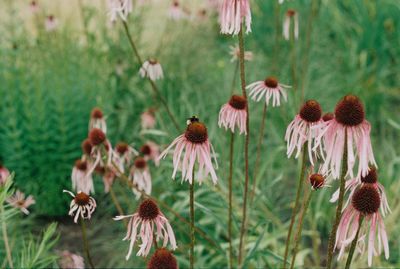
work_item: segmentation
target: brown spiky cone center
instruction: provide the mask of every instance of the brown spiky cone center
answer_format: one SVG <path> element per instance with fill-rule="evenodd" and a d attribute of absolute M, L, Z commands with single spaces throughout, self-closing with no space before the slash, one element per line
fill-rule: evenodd
<path fill-rule="evenodd" d="M 321 119 L 322 113 L 322 109 L 319 103 L 315 100 L 310 100 L 306 101 L 300 110 L 300 112 L 299 114 L 302 119 L 308 122 L 312 123 L 317 122 Z"/>

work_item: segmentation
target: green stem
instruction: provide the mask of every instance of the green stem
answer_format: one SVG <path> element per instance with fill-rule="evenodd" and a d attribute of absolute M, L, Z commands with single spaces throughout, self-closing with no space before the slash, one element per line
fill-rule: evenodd
<path fill-rule="evenodd" d="M 233 164 L 234 144 L 234 133 L 231 133 L 230 146 L 230 153 L 229 160 L 230 164 L 229 169 L 229 176 L 228 180 L 229 196 L 228 198 L 229 202 L 228 223 L 228 230 L 229 250 L 229 268 L 233 268 L 233 258 L 232 237 L 232 217 L 233 213 L 232 206 L 232 186 L 233 168 Z"/>
<path fill-rule="evenodd" d="M 122 208 L 116 196 L 112 186 L 110 186 L 110 188 L 109 192 L 113 202 L 120 216 L 124 215 L 123 209 Z M 127 220 L 125 219 L 123 219 L 123 221 L 125 225 L 126 227 L 127 225 Z"/>
<path fill-rule="evenodd" d="M 291 29 L 290 34 L 291 53 L 291 68 L 292 84 L 294 91 L 296 97 L 297 89 L 297 85 L 296 60 L 296 44 L 294 30 L 294 19 L 293 22 L 293 27 L 289 28 Z M 292 19 L 291 22 L 289 23 L 292 23 Z"/>
<path fill-rule="evenodd" d="M 190 264 L 190 269 L 193 269 L 194 267 L 194 255 L 195 235 L 195 228 L 194 221 L 195 223 L 194 206 L 194 183 L 195 185 L 194 178 L 194 168 L 193 166 L 192 182 L 188 185 L 190 185 L 190 239 L 191 237 L 190 244 L 190 258 L 189 256 Z"/>
<path fill-rule="evenodd" d="M 154 93 L 158 98 L 163 106 L 176 129 L 179 133 L 181 131 L 178 123 L 171 111 L 167 103 L 167 102 L 161 94 L 153 80 L 152 81 L 149 77 L 148 80 Z M 131 47 L 141 67 L 143 64 L 143 62 L 137 49 L 132 37 L 130 33 L 128 24 L 124 21 L 122 20 L 123 25 L 128 39 Z"/>
<path fill-rule="evenodd" d="M 235 64 L 234 75 L 232 80 L 231 91 L 231 95 L 233 95 L 235 88 L 236 79 L 239 68 L 239 63 L 238 60 Z"/>
<path fill-rule="evenodd" d="M 84 250 L 86 254 L 88 261 L 92 269 L 96 268 L 95 267 L 91 258 L 89 248 L 88 242 L 86 234 L 86 225 L 84 219 L 80 218 L 82 233 L 82 237 L 84 248 Z"/>
<path fill-rule="evenodd" d="M 260 127 L 258 143 L 257 142 L 256 159 L 254 169 L 252 189 L 250 195 L 250 204 L 252 204 L 255 195 L 255 191 L 257 183 L 257 178 L 259 169 L 259 165 L 261 156 L 261 152 L 262 144 L 264 136 L 264 132 L 266 123 L 267 105 L 268 104 L 264 103 L 262 118 L 262 122 Z"/>
<path fill-rule="evenodd" d="M 335 221 L 330 234 L 328 245 L 327 259 L 327 263 L 326 267 L 327 269 L 331 269 L 334 249 L 334 245 L 336 240 L 336 234 L 337 230 L 340 220 L 341 217 L 343 204 L 345 188 L 345 177 L 347 173 L 348 168 L 347 161 L 348 157 L 347 152 L 347 129 L 345 132 L 345 141 L 344 145 L 342 162 L 341 166 L 342 168 L 340 178 L 340 188 L 338 202 L 336 212 Z"/>
<path fill-rule="evenodd" d="M 364 217 L 365 216 L 361 215 L 359 220 L 358 227 L 355 238 L 353 240 L 350 248 L 348 257 L 346 263 L 345 269 L 349 269 L 351 264 L 352 260 L 354 254 L 358 239 L 359 235 L 362 225 L 364 218 Z"/>
<path fill-rule="evenodd" d="M 303 183 L 306 165 L 307 149 L 307 142 L 303 145 L 302 152 L 302 160 L 300 176 L 299 175 L 297 190 L 294 207 L 292 211 L 290 223 L 286 240 L 285 250 L 283 264 L 283 269 L 285 269 L 287 264 L 287 259 L 288 255 L 292 232 L 295 220 L 300 203 L 299 204 L 300 196 L 301 192 L 302 194 Z"/>
<path fill-rule="evenodd" d="M 249 124 L 249 112 L 248 105 L 246 105 L 246 133 L 244 154 L 245 162 L 245 178 L 243 199 L 242 218 L 243 218 L 241 226 L 239 248 L 238 265 L 240 269 L 244 254 L 244 250 L 245 240 L 244 240 L 246 229 L 247 205 L 247 201 L 249 178 L 249 162 L 248 158 L 249 152 L 249 139 L 250 135 Z M 242 94 L 245 99 L 247 104 L 247 98 L 245 76 L 244 53 L 244 45 L 243 30 L 241 25 L 241 29 L 238 35 L 239 43 L 240 55 L 239 59 L 240 65 L 240 73 Z"/>
<path fill-rule="evenodd" d="M 14 268 L 13 263 L 12 257 L 11 250 L 9 243 L 8 235 L 7 231 L 7 227 L 5 218 L 4 209 L 3 205 L 0 205 L 1 212 L 2 226 L 2 231 L 4 242 L 6 253 L 6 255 L 10 268 Z"/>
<path fill-rule="evenodd" d="M 294 239 L 294 245 L 292 255 L 291 267 L 289 268 L 293 269 L 294 267 L 296 257 L 298 252 L 298 248 L 301 237 L 303 227 L 304 219 L 305 216 L 310 203 L 313 191 L 311 191 L 303 205 L 303 209 L 301 214 L 299 218 L 299 222 L 297 232 Z"/>

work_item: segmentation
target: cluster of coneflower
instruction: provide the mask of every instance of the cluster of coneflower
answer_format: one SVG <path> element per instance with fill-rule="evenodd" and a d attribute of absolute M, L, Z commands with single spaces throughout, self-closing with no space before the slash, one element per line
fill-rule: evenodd
<path fill-rule="evenodd" d="M 286 130 L 287 156 L 302 157 L 302 162 L 297 191 L 286 242 L 283 267 L 294 266 L 305 214 L 312 197 L 312 193 L 329 185 L 337 178 L 340 182 L 340 187 L 330 200 L 337 203 L 337 210 L 328 244 L 327 267 L 331 267 L 334 248 L 339 249 L 339 259 L 348 248 L 347 268 L 355 251 L 361 254 L 367 251 L 368 265 L 372 265 L 372 257 L 384 251 L 385 257 L 389 257 L 389 248 L 383 218 L 390 211 L 383 187 L 378 183 L 377 170 L 370 139 L 370 124 L 366 121 L 364 108 L 360 99 L 353 95 L 347 95 L 338 102 L 333 113 L 323 114 L 320 104 L 315 100 L 306 101 Z M 190 205 L 190 267 L 194 268 L 195 221 L 194 216 L 194 186 L 196 182 L 200 185 L 209 176 L 215 185 L 218 180 L 216 172 L 217 164 L 213 147 L 210 142 L 206 125 L 195 116 L 188 119 L 186 129 L 160 155 L 156 144 L 148 142 L 137 151 L 128 143 L 118 143 L 114 148 L 107 138 L 107 130 L 104 115 L 99 109 L 94 109 L 91 115 L 88 138 L 82 143 L 83 156 L 77 160 L 72 172 L 72 187 L 76 194 L 67 191 L 72 197 L 69 214 L 74 217 L 75 222 L 81 220 L 85 248 L 89 263 L 94 268 L 86 238 L 84 220 L 90 218 L 96 208 L 96 201 L 90 195 L 94 193 L 93 173 L 102 174 L 106 192 L 112 193 L 112 183 L 116 178 L 123 179 L 133 191 L 137 199 L 141 199 L 136 212 L 132 214 L 116 216 L 115 220 L 129 219 L 125 240 L 131 240 L 126 260 L 130 257 L 135 244 L 139 244 L 138 256 L 147 256 L 153 247 L 157 248 L 148 264 L 148 268 L 178 268 L 177 262 L 168 247 L 174 250 L 178 247 L 172 227 L 160 208 L 156 198 L 151 197 L 152 183 L 148 162 L 152 160 L 156 165 L 172 151 L 173 179 L 180 170 L 182 181 L 189 183 Z M 238 266 L 242 266 L 245 253 L 246 218 L 250 179 L 249 172 L 250 119 L 248 96 L 256 102 L 263 100 L 264 108 L 261 134 L 264 130 L 266 108 L 270 106 L 277 107 L 287 100 L 290 86 L 280 83 L 278 79 L 272 76 L 245 86 L 245 60 L 252 60 L 252 54 L 244 50 L 243 32 L 251 33 L 251 16 L 249 0 L 224 0 L 218 4 L 221 33 L 238 36 L 238 46 L 232 47 L 231 56 L 240 68 L 241 94 L 232 94 L 221 108 L 218 122 L 219 126 L 231 131 L 230 171 L 232 171 L 233 143 L 235 132 L 245 137 L 244 150 L 245 168 L 244 175 L 243 208 L 238 251 Z M 152 59 L 142 62 L 126 22 L 127 18 L 133 8 L 131 0 L 109 0 L 111 21 L 121 19 L 135 55 L 141 67 L 139 71 L 140 76 L 149 80 L 151 86 L 178 131 L 180 127 L 154 82 L 163 78 L 164 74 L 159 61 Z M 284 39 L 299 38 L 298 15 L 293 9 L 286 13 L 283 29 Z M 232 227 L 232 172 L 229 176 L 229 207 L 228 218 L 230 267 L 234 266 L 233 258 Z M 171 18 L 178 19 L 185 17 L 185 10 L 181 9 L 178 1 L 173 1 L 170 10 Z M 142 127 L 154 125 L 154 111 L 149 110 L 142 115 Z M 297 228 L 293 241 L 291 262 L 287 261 L 297 218 Z M 306 176 L 310 185 L 309 193 L 303 187 Z M 257 148 L 258 160 L 261 147 L 260 141 Z M 256 171 L 253 180 L 253 190 L 256 185 Z M 157 241 L 162 241 L 162 247 L 158 248 Z M 293 19 L 293 29 L 289 30 Z M 344 206 L 346 192 L 348 196 Z"/>

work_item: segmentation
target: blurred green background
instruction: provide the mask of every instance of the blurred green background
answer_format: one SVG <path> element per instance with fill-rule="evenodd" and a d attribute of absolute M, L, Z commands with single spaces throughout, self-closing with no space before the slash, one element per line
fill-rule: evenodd
<path fill-rule="evenodd" d="M 35 217 L 30 227 L 34 230 L 50 219 L 56 219 L 63 223 L 59 247 L 81 253 L 78 230 L 66 217 L 69 197 L 61 194 L 63 189 L 70 189 L 70 175 L 74 160 L 81 156 L 80 143 L 87 135 L 89 114 L 92 107 L 99 106 L 105 111 L 109 128 L 108 136 L 112 143 L 124 140 L 137 146 L 149 139 L 164 145 L 169 144 L 177 134 L 163 110 L 153 98 L 148 84 L 137 76 L 139 68 L 120 23 L 110 24 L 105 1 L 39 1 L 40 12 L 33 16 L 29 11 L 29 1 L 7 1 L 2 2 L 0 25 L 0 156 L 6 166 L 16 173 L 16 185 L 25 192 L 34 195 L 37 203 L 31 208 Z M 247 84 L 271 75 L 277 76 L 282 83 L 292 85 L 293 45 L 295 55 L 296 88 L 290 91 L 289 102 L 278 108 L 267 109 L 267 125 L 255 201 L 250 210 L 246 266 L 275 268 L 281 261 L 299 167 L 296 160 L 286 158 L 286 147 L 283 137 L 287 126 L 297 111 L 302 87 L 306 98 L 319 100 L 325 112 L 332 111 L 339 98 L 348 93 L 359 95 L 365 104 L 367 117 L 372 125 L 372 139 L 381 182 L 385 187 L 393 213 L 385 221 L 390 240 L 391 255 L 389 262 L 375 257 L 374 266 L 400 266 L 399 225 L 396 221 L 400 214 L 399 198 L 400 154 L 399 137 L 400 119 L 400 2 L 396 0 L 368 1 L 355 0 L 331 1 L 293 0 L 277 6 L 277 1 L 251 0 L 253 18 L 252 33 L 245 36 L 245 47 L 254 53 L 254 60 L 246 63 Z M 216 150 L 220 164 L 218 185 L 205 184 L 196 190 L 196 222 L 218 245 L 218 249 L 199 236 L 196 252 L 197 266 L 215 268 L 227 264 L 227 246 L 226 237 L 228 146 L 230 134 L 217 127 L 218 110 L 229 98 L 235 67 L 230 61 L 229 46 L 236 45 L 237 38 L 219 35 L 218 16 L 208 8 L 205 19 L 198 18 L 199 11 L 207 6 L 205 1 L 181 1 L 192 14 L 192 20 L 173 21 L 168 18 L 169 1 L 154 0 L 142 6 L 136 6 L 128 21 L 134 39 L 143 57 L 156 57 L 164 67 L 165 79 L 157 83 L 183 128 L 187 117 L 198 115 L 208 126 L 210 139 Z M 116 213 L 108 195 L 104 194 L 101 179 L 96 179 L 96 199 L 99 205 L 91 225 L 93 252 L 99 266 L 141 266 L 145 261 L 134 257 L 126 263 L 123 256 L 129 244 L 121 241 L 125 232 L 123 226 L 110 220 Z M 297 261 L 298 265 L 315 265 L 323 263 L 328 236 L 335 207 L 329 203 L 329 197 L 338 185 L 334 181 L 332 188 L 320 192 L 314 197 L 304 225 L 303 242 Z M 159 168 L 151 167 L 154 194 L 184 216 L 188 216 L 188 187 L 176 181 L 171 184 L 171 165 L 168 159 Z M 241 153 L 243 137 L 236 139 L 235 172 L 235 235 L 239 234 L 243 186 L 243 157 Z M 293 44 L 284 40 L 281 35 L 283 16 L 289 7 L 299 11 L 300 38 Z M 169 217 L 177 235 L 180 248 L 175 252 L 183 269 L 188 265 L 185 246 L 188 242 L 187 227 L 167 212 L 163 212 Z M 262 103 L 251 102 L 251 152 L 255 152 L 262 112 Z M 150 107 L 157 107 L 157 132 L 140 132 L 140 114 Z M 116 190 L 126 212 L 133 212 L 137 205 L 131 191 L 117 184 Z M 43 31 L 44 17 L 52 13 L 59 21 L 59 28 L 53 32 Z M 353 266 L 366 266 L 366 257 L 355 261 Z M 122 74 L 115 70 L 120 66 L 124 66 Z M 250 162 L 254 164 L 256 154 L 252 154 Z M 237 77 L 235 84 L 239 93 L 239 81 Z"/>

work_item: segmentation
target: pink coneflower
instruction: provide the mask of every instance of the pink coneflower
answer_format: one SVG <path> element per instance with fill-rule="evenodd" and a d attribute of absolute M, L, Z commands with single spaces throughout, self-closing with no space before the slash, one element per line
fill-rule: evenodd
<path fill-rule="evenodd" d="M 155 251 L 155 252 L 151 257 L 147 265 L 147 269 L 178 269 L 178 264 L 176 259 L 174 256 L 171 252 L 164 248 L 160 248 Z"/>
<path fill-rule="evenodd" d="M 118 142 L 116 146 L 114 151 L 113 158 L 114 163 L 116 164 L 121 172 L 124 173 L 125 169 L 125 166 L 129 165 L 132 161 L 133 157 L 138 155 L 138 152 L 132 147 L 126 143 L 124 142 Z"/>
<path fill-rule="evenodd" d="M 89 138 L 87 138 L 81 142 L 81 148 L 83 153 L 83 157 L 82 159 L 86 160 L 91 158 L 93 146 L 92 145 Z"/>
<path fill-rule="evenodd" d="M 130 218 L 128 225 L 128 230 L 126 236 L 123 240 L 130 240 L 130 245 L 126 260 L 128 260 L 131 255 L 136 240 L 140 237 L 141 244 L 139 246 L 140 248 L 136 256 L 147 256 L 153 243 L 155 233 L 156 236 L 155 241 L 163 240 L 163 247 L 166 247 L 168 240 L 173 250 L 177 248 L 174 232 L 167 219 L 159 209 L 154 200 L 147 199 L 142 202 L 134 215 L 120 216 L 115 217 L 114 220 L 121 220 L 126 218 Z"/>
<path fill-rule="evenodd" d="M 281 96 L 287 103 L 287 95 L 286 90 L 292 87 L 287 85 L 279 83 L 275 77 L 267 77 L 265 80 L 252 83 L 245 88 L 250 90 L 249 95 L 252 99 L 258 102 L 265 96 L 265 100 L 267 107 L 272 98 L 272 107 L 280 106 L 281 102 Z"/>
<path fill-rule="evenodd" d="M 140 69 L 139 73 L 142 78 L 148 77 L 148 78 L 153 81 L 164 78 L 163 77 L 163 72 L 162 68 L 160 64 L 157 60 L 151 59 L 146 61 L 145 61 Z"/>
<path fill-rule="evenodd" d="M 155 127 L 156 123 L 155 113 L 155 109 L 153 108 L 151 108 L 141 114 L 141 123 L 142 129 L 151 129 Z"/>
<path fill-rule="evenodd" d="M 9 170 L 0 163 L 0 186 L 5 184 L 6 181 L 10 175 Z"/>
<path fill-rule="evenodd" d="M 239 47 L 237 46 L 230 46 L 230 50 L 229 54 L 233 57 L 231 57 L 231 62 L 235 62 L 239 60 L 240 52 Z M 245 51 L 244 54 L 244 60 L 247 61 L 252 61 L 253 59 L 253 53 L 250 51 Z"/>
<path fill-rule="evenodd" d="M 152 185 L 151 176 L 146 160 L 142 157 L 137 157 L 135 160 L 133 165 L 130 171 L 129 178 L 133 183 L 135 187 L 131 188 L 135 194 L 137 199 L 138 199 L 142 196 L 142 192 L 146 193 L 148 195 L 152 194 L 151 193 Z"/>
<path fill-rule="evenodd" d="M 325 145 L 326 159 L 323 166 L 324 170 L 331 170 L 332 174 L 334 178 L 339 178 L 345 142 L 347 144 L 348 168 L 347 173 L 353 178 L 353 168 L 358 157 L 358 168 L 357 177 L 361 175 L 364 176 L 368 173 L 369 165 L 377 166 L 373 154 L 370 138 L 370 131 L 371 127 L 368 121 L 365 120 L 365 114 L 363 105 L 358 97 L 351 95 L 347 95 L 340 100 L 336 106 L 335 111 L 335 118 L 326 122 L 322 132 L 318 135 L 318 140 L 323 139 Z"/>
<path fill-rule="evenodd" d="M 83 160 L 77 159 L 72 170 L 71 180 L 72 178 L 72 189 L 76 191 L 82 191 L 86 193 L 94 193 L 94 188 L 92 175 L 93 174 L 89 173 L 91 169 L 88 166 L 88 162 Z"/>
<path fill-rule="evenodd" d="M 159 158 L 165 158 L 168 152 L 174 147 L 173 162 L 174 170 L 172 176 L 174 178 L 179 167 L 182 173 L 182 181 L 188 181 L 191 185 L 194 179 L 192 176 L 196 160 L 198 164 L 198 181 L 201 185 L 204 176 L 205 178 L 209 173 L 214 184 L 216 184 L 218 180 L 211 160 L 211 150 L 215 156 L 214 150 L 210 142 L 209 142 L 207 129 L 205 125 L 199 121 L 198 117 L 192 117 L 189 121 L 185 133 L 177 137 L 171 144 L 171 145 L 162 152 Z M 215 163 L 217 163 L 215 157 L 214 158 Z"/>
<path fill-rule="evenodd" d="M 91 157 L 94 158 L 94 161 L 89 172 L 87 173 L 92 173 L 96 166 L 100 164 L 100 165 L 109 167 L 111 166 L 112 158 L 112 154 L 113 152 L 111 144 L 107 139 L 106 136 L 103 131 L 97 128 L 93 128 L 89 133 L 89 140 L 92 146 L 92 148 Z M 102 158 L 105 155 L 107 160 L 105 164 Z"/>
<path fill-rule="evenodd" d="M 379 193 L 381 200 L 382 204 L 381 211 L 383 216 L 385 216 L 391 212 L 387 199 L 384 188 L 378 181 L 377 169 L 372 166 L 369 170 L 368 174 L 359 178 L 355 178 L 346 180 L 345 187 L 345 194 L 349 191 L 349 195 L 345 207 L 348 205 L 352 198 L 355 191 L 363 185 L 368 184 L 372 184 L 376 189 Z M 339 196 L 339 188 L 332 196 L 329 202 L 336 202 Z"/>
<path fill-rule="evenodd" d="M 147 141 L 140 149 L 140 153 L 143 155 L 145 160 L 147 161 L 151 160 L 154 162 L 155 166 L 159 166 L 160 159 L 159 161 L 160 151 L 159 146 L 155 143 L 151 141 Z"/>
<path fill-rule="evenodd" d="M 245 21 L 246 33 L 251 32 L 251 16 L 250 5 L 249 0 L 224 0 L 220 12 L 220 19 L 219 17 L 220 23 L 221 33 L 226 34 L 233 34 L 237 35 L 240 31 L 243 20 Z"/>
<path fill-rule="evenodd" d="M 247 134 L 246 129 L 246 119 L 247 111 L 246 113 L 247 99 L 242 96 L 234 95 L 230 98 L 229 102 L 223 105 L 219 113 L 219 119 L 218 123 L 219 127 L 223 127 L 226 129 L 230 128 L 233 134 L 236 125 L 239 130 L 239 134 Z"/>
<path fill-rule="evenodd" d="M 58 260 L 58 264 L 61 269 L 68 269 L 72 268 L 79 269 L 83 269 L 85 268 L 84 261 L 83 257 L 80 256 L 76 254 L 74 254 L 66 250 L 60 253 L 60 259 Z"/>
<path fill-rule="evenodd" d="M 37 2 L 35 1 L 31 1 L 30 6 L 30 10 L 32 14 L 36 14 L 39 10 L 39 6 Z"/>
<path fill-rule="evenodd" d="M 104 187 L 104 192 L 107 193 L 109 192 L 112 185 L 114 181 L 116 176 L 115 174 L 117 174 L 112 170 L 114 169 L 106 169 L 102 166 L 100 166 L 98 165 L 95 170 L 95 172 L 101 176 L 102 176 Z"/>
<path fill-rule="evenodd" d="M 10 205 L 21 210 L 24 214 L 28 215 L 29 214 L 28 207 L 36 203 L 34 199 L 33 196 L 29 195 L 25 200 L 25 194 L 22 192 L 18 190 L 17 190 L 14 195 L 13 195 L 6 200 Z"/>
<path fill-rule="evenodd" d="M 106 134 L 107 132 L 107 127 L 102 110 L 99 108 L 95 107 L 91 112 L 89 123 L 89 131 L 95 128 L 97 128 L 101 130 Z"/>
<path fill-rule="evenodd" d="M 47 32 L 51 32 L 56 30 L 58 27 L 58 21 L 53 15 L 49 15 L 49 17 L 48 15 L 45 21 L 45 29 Z"/>
<path fill-rule="evenodd" d="M 334 119 L 335 115 L 331 112 L 327 112 L 329 113 L 325 113 L 322 118 L 324 122 L 330 121 L 330 120 Z"/>
<path fill-rule="evenodd" d="M 389 259 L 389 245 L 384 223 L 379 211 L 381 207 L 381 197 L 376 185 L 368 183 L 365 183 L 352 194 L 351 201 L 344 210 L 338 227 L 335 245 L 336 248 L 340 249 L 338 260 L 342 257 L 347 246 L 349 246 L 356 236 L 356 233 L 359 227 L 359 219 L 364 216 L 364 221 L 361 226 L 360 235 L 357 242 L 357 250 L 361 255 L 365 250 L 365 240 L 367 240 L 368 256 L 368 266 L 372 266 L 372 257 L 381 254 L 383 248 L 385 254 L 385 258 Z M 376 236 L 378 244 L 376 249 Z"/>
<path fill-rule="evenodd" d="M 289 158 L 296 150 L 295 158 L 298 158 L 301 152 L 303 146 L 307 141 L 307 147 L 308 151 L 309 159 L 312 165 L 315 165 L 313 160 L 315 155 L 318 155 L 318 151 L 320 152 L 319 154 L 322 155 L 322 144 L 317 144 L 316 137 L 321 133 L 323 120 L 322 119 L 322 110 L 320 105 L 317 101 L 313 100 L 309 100 L 304 104 L 300 110 L 299 114 L 296 115 L 294 119 L 289 125 L 286 131 L 285 137 L 285 141 L 287 141 L 287 154 Z"/>
<path fill-rule="evenodd" d="M 118 15 L 122 20 L 126 21 L 127 20 L 127 16 L 132 12 L 133 8 L 132 0 L 108 0 L 108 5 L 110 18 L 111 22 L 116 22 Z"/>
<path fill-rule="evenodd" d="M 294 36 L 295 39 L 298 39 L 299 35 L 299 21 L 298 14 L 295 10 L 291 9 L 290 9 L 286 11 L 283 27 L 283 35 L 286 40 L 289 40 L 290 38 L 290 31 L 291 21 L 293 17 Z"/>
<path fill-rule="evenodd" d="M 187 12 L 185 12 L 184 8 L 181 6 L 179 1 L 175 0 L 176 1 L 172 1 L 168 11 L 168 17 L 176 21 L 183 19 L 188 18 Z"/>
<path fill-rule="evenodd" d="M 72 192 L 65 190 L 62 191 L 68 193 L 73 197 L 73 199 L 70 204 L 70 209 L 68 214 L 71 216 L 75 216 L 74 218 L 74 222 L 77 223 L 79 217 L 81 217 L 81 219 L 90 219 L 92 214 L 95 210 L 96 206 L 96 201 L 92 197 L 85 193 L 80 191 L 75 195 Z"/>

